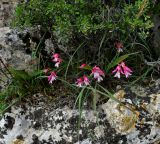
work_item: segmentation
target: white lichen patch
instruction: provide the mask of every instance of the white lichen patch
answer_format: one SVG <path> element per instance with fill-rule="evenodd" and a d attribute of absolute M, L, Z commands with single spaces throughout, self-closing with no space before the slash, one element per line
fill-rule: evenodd
<path fill-rule="evenodd" d="M 104 127 L 102 126 L 98 126 L 94 129 L 95 135 L 98 139 L 99 138 L 104 136 Z"/>
<path fill-rule="evenodd" d="M 147 111 L 151 114 L 153 115 L 156 114 L 157 111 L 160 115 L 160 94 L 151 94 L 149 97 L 151 98 L 151 102 L 147 105 Z"/>
<path fill-rule="evenodd" d="M 137 95 L 138 96 L 142 96 L 143 97 L 147 96 L 147 94 L 146 89 L 138 85 L 137 86 L 133 86 L 131 87 L 131 91 Z"/>

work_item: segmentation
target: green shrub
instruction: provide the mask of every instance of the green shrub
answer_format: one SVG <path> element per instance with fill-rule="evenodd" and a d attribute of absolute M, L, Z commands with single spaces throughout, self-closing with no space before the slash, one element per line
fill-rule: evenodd
<path fill-rule="evenodd" d="M 107 31 L 107 32 L 112 31 L 112 33 L 109 33 L 108 37 L 113 37 L 110 35 L 120 34 L 122 33 L 125 37 L 132 33 L 135 31 L 139 31 L 141 34 L 145 28 L 145 32 L 149 30 L 153 26 L 150 17 L 150 11 L 152 7 L 151 3 L 147 0 L 139 0 L 132 4 L 127 4 L 124 2 L 120 1 L 119 5 L 115 5 L 116 1 L 113 1 L 111 6 L 104 3 L 100 0 L 77 0 L 73 1 L 65 0 L 31 0 L 27 3 L 23 3 L 19 5 L 16 9 L 16 15 L 15 20 L 13 25 L 21 27 L 35 26 L 39 25 L 48 30 L 56 36 L 58 42 L 65 41 L 66 44 L 71 40 L 75 39 L 76 37 L 81 38 L 81 37 L 90 38 L 95 37 L 95 34 L 99 33 L 100 35 Z"/>

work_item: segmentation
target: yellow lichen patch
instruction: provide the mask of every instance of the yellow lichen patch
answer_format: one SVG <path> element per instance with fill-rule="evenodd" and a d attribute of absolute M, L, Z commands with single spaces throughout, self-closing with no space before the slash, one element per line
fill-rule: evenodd
<path fill-rule="evenodd" d="M 135 128 L 136 121 L 134 117 L 130 116 L 130 117 L 125 116 L 127 117 L 123 117 L 122 121 L 122 125 L 123 127 L 122 132 L 124 132 L 128 131 L 128 132 L 132 130 L 134 128 Z"/>
<path fill-rule="evenodd" d="M 114 94 L 114 97 L 120 100 L 123 98 L 124 98 L 125 94 L 126 94 L 124 90 L 119 90 L 118 92 Z"/>
<path fill-rule="evenodd" d="M 109 99 L 107 103 L 102 105 L 103 110 L 106 112 L 108 120 L 111 125 L 111 126 L 115 128 L 117 132 L 125 134 L 129 133 L 133 130 L 134 130 L 136 123 L 138 120 L 140 114 L 139 111 L 136 110 L 136 107 L 131 104 L 127 103 L 127 104 L 124 103 L 125 97 L 125 91 L 123 90 L 121 90 L 114 94 L 114 97 L 120 101 L 123 102 L 122 103 L 119 103 L 117 101 L 110 99 Z"/>
<path fill-rule="evenodd" d="M 140 106 L 145 110 L 147 110 L 146 104 L 142 103 Z"/>
<path fill-rule="evenodd" d="M 135 129 L 135 125 L 138 118 L 139 114 L 136 110 L 136 112 L 134 112 L 123 106 L 121 106 L 121 111 L 123 114 L 121 116 L 121 132 L 128 132 L 132 130 L 134 127 Z"/>
<path fill-rule="evenodd" d="M 137 117 L 138 118 L 140 114 L 140 112 L 136 111 L 135 112 L 135 113 Z"/>
<path fill-rule="evenodd" d="M 15 139 L 12 144 L 25 144 L 25 142 L 24 141 L 19 139 Z"/>

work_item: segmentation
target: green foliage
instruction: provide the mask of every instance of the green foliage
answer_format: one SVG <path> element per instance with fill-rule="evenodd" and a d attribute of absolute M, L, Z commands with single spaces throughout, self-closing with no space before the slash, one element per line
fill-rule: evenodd
<path fill-rule="evenodd" d="M 130 55 L 128 54 L 118 57 L 117 54 L 110 63 L 111 64 L 107 65 L 107 71 L 106 69 L 107 73 L 109 70 L 117 65 L 124 60 Z"/>
<path fill-rule="evenodd" d="M 5 110 L 10 106 L 16 102 L 18 102 L 21 98 L 25 98 L 24 97 L 32 94 L 33 95 L 34 93 L 42 91 L 42 89 L 46 88 L 42 85 L 42 81 L 39 79 L 36 78 L 42 74 L 42 72 L 41 71 L 37 72 L 35 72 L 31 74 L 28 73 L 23 70 L 17 70 L 10 68 L 9 70 L 12 76 L 12 81 L 5 90 L 0 93 L 0 113 L 1 113 Z"/>
<path fill-rule="evenodd" d="M 14 24 L 16 26 L 22 27 L 31 26 L 35 26 L 40 25 L 44 28 L 51 31 L 57 38 L 58 42 L 63 42 L 68 43 L 72 38 L 79 37 L 83 35 L 88 37 L 91 33 L 93 35 L 102 31 L 113 31 L 117 30 L 123 33 L 123 34 L 127 34 L 129 29 L 130 32 L 134 32 L 138 28 L 140 34 L 143 29 L 147 30 L 153 26 L 151 21 L 149 12 L 152 8 L 151 2 L 147 0 L 139 0 L 134 3 L 130 4 L 125 4 L 127 3 L 121 1 L 118 6 L 115 5 L 116 1 L 113 1 L 111 6 L 105 4 L 100 0 L 96 0 L 92 1 L 88 0 L 77 0 L 73 1 L 63 0 L 31 0 L 27 3 L 23 3 L 18 6 L 16 10 L 16 14 Z"/>

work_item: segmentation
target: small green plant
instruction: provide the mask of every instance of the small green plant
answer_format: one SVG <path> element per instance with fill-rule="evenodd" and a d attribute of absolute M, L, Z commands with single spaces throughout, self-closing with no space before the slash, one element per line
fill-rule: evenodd
<path fill-rule="evenodd" d="M 38 71 L 31 74 L 28 73 L 23 70 L 16 70 L 12 68 L 10 68 L 8 69 L 12 77 L 10 84 L 6 87 L 6 89 L 1 92 L 0 95 L 1 100 L 0 103 L 0 110 L 2 114 L 8 107 L 9 107 L 15 103 L 19 101 L 29 95 L 33 95 L 35 93 L 42 91 L 45 87 L 44 83 L 39 79 L 37 78 L 44 72 Z"/>

